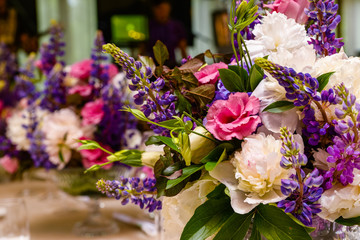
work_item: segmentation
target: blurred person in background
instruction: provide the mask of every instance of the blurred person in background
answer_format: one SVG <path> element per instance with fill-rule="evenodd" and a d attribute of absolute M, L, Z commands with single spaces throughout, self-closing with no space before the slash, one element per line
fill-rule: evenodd
<path fill-rule="evenodd" d="M 169 53 L 169 60 L 166 64 L 170 67 L 174 67 L 176 64 L 175 51 L 176 47 L 180 49 L 182 58 L 187 57 L 186 50 L 187 45 L 187 41 L 186 30 L 182 23 L 176 20 L 170 18 L 172 8 L 170 2 L 167 0 L 152 0 L 152 10 L 153 18 L 149 22 L 149 40 L 147 44 L 147 52 L 152 54 L 152 48 L 155 44 L 158 39 L 167 46 Z"/>
<path fill-rule="evenodd" d="M 17 26 L 17 14 L 15 9 L 11 8 L 9 8 L 7 4 L 7 0 L 0 0 L 0 42 L 2 42 L 6 44 L 12 48 L 14 48 L 16 36 Z"/>

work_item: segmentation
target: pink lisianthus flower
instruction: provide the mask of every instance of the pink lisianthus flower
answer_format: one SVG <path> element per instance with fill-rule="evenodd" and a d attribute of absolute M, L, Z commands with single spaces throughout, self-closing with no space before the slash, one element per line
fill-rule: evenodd
<path fill-rule="evenodd" d="M 69 73 L 71 77 L 74 77 L 83 80 L 87 80 L 90 76 L 91 66 L 94 60 L 88 59 L 85 60 L 81 61 L 73 64 L 71 67 L 70 73 Z"/>
<path fill-rule="evenodd" d="M 277 12 L 282 13 L 288 17 L 289 18 L 293 18 L 297 23 L 304 24 L 307 22 L 308 18 L 304 11 L 309 6 L 310 2 L 307 0 L 275 0 L 275 2 L 271 4 L 265 5 L 267 7 Z"/>
<path fill-rule="evenodd" d="M 12 174 L 16 172 L 19 167 L 19 164 L 18 159 L 14 158 L 9 157 L 11 156 L 5 155 L 4 157 L 0 158 L 0 163 L 1 165 L 7 172 Z"/>
<path fill-rule="evenodd" d="M 92 91 L 92 86 L 90 85 L 79 85 L 75 86 L 69 89 L 68 92 L 70 94 L 78 94 L 83 97 L 86 97 L 90 95 Z"/>
<path fill-rule="evenodd" d="M 228 68 L 228 65 L 224 63 L 220 62 L 221 63 L 216 63 L 206 66 L 203 68 L 198 72 L 194 73 L 194 75 L 198 80 L 200 84 L 215 84 L 218 80 L 220 76 L 219 73 L 218 69 L 227 68 Z"/>
<path fill-rule="evenodd" d="M 81 111 L 82 121 L 82 125 L 87 126 L 85 125 L 97 124 L 101 121 L 104 115 L 103 106 L 104 106 L 104 102 L 100 99 L 96 100 L 95 101 L 86 103 L 82 110 Z"/>
<path fill-rule="evenodd" d="M 79 151 L 82 157 L 82 163 L 85 168 L 88 168 L 94 165 L 98 164 L 102 164 L 108 161 L 107 158 L 110 155 L 106 153 L 99 149 L 92 149 L 90 150 L 81 150 Z M 109 164 L 104 166 L 101 168 L 107 169 L 111 168 L 113 164 Z M 106 149 L 110 151 L 112 150 L 108 147 L 104 146 L 102 146 Z M 87 138 L 83 138 L 81 139 L 85 139 Z"/>
<path fill-rule="evenodd" d="M 247 93 L 242 93 L 238 92 L 230 95 L 228 100 L 216 100 L 210 108 L 206 117 L 207 121 L 206 125 L 206 129 L 215 136 L 214 137 L 220 140 L 230 140 L 233 138 L 242 139 L 248 136 L 254 132 L 257 128 L 257 126 L 261 123 L 261 119 L 258 115 L 260 108 L 260 103 L 259 99 L 253 96 L 249 97 Z"/>
<path fill-rule="evenodd" d="M 117 75 L 118 73 L 119 72 L 117 67 L 113 64 L 109 64 L 108 66 L 107 64 L 109 79 L 111 79 Z M 102 66 L 102 71 L 105 72 L 104 69 L 105 71 L 105 66 Z"/>

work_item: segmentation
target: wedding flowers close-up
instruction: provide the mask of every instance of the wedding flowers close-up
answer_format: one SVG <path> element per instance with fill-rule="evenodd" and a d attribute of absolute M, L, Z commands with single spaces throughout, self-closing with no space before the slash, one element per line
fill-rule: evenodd
<path fill-rule="evenodd" d="M 141 18 L 142 14 L 113 15 L 110 20 L 99 14 L 99 28 L 87 57 L 67 65 L 66 61 L 76 55 L 70 38 L 62 24 L 53 20 L 48 31 L 49 38 L 40 46 L 38 55 L 30 54 L 20 65 L 10 44 L 0 44 L 0 117 L 0 161 L 8 186 L 18 186 L 27 207 L 41 201 L 29 193 L 39 187 L 39 178 L 46 182 L 43 189 L 58 188 L 63 192 L 52 202 L 61 214 L 81 212 L 77 205 L 85 206 L 89 214 L 85 220 L 72 224 L 72 236 L 117 239 L 204 240 L 255 239 L 284 240 L 324 239 L 360 239 L 360 122 L 359 81 L 360 58 L 346 54 L 354 47 L 343 32 L 340 13 L 341 1 L 330 0 L 220 1 L 227 9 L 213 12 L 214 22 L 201 18 L 201 24 L 213 24 L 216 48 L 194 52 L 197 39 L 191 43 L 182 24 L 169 16 L 176 13 L 176 2 L 152 1 L 150 18 Z M 35 218 L 43 219 L 47 216 L 28 212 L 26 236 L 43 236 Z M 192 0 L 188 10 L 197 16 L 208 8 L 199 8 L 200 1 Z M 12 239 L 9 233 L 0 221 L 0 239 Z M 66 221 L 59 216 L 57 225 L 49 220 L 48 226 L 59 226 Z M 201 39 L 208 42 L 205 28 Z M 107 8 L 98 3 L 99 13 Z M 189 56 L 186 51 L 191 48 L 186 44 L 194 44 Z"/>

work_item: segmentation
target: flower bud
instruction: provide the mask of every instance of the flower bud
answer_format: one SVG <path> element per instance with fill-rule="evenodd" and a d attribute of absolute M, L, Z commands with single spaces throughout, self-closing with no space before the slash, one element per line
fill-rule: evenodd
<path fill-rule="evenodd" d="M 212 141 L 208 139 L 194 133 L 190 133 L 192 134 L 189 134 L 190 142 L 191 153 L 192 157 L 191 161 L 196 164 L 200 163 L 201 159 L 207 155 L 215 148 L 216 144 Z M 195 127 L 194 131 L 207 137 L 212 138 L 211 134 L 204 128 L 202 127 Z"/>
<path fill-rule="evenodd" d="M 141 154 L 141 160 L 142 164 L 146 166 L 151 167 L 153 168 L 158 160 L 159 160 L 161 155 L 164 154 L 164 153 L 160 151 L 148 152 L 147 153 L 146 151 Z"/>

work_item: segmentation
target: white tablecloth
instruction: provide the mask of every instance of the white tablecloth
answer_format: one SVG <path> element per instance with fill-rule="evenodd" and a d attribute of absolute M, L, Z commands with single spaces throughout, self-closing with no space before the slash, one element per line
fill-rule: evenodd
<path fill-rule="evenodd" d="M 39 181 L 34 181 L 30 182 L 17 182 L 0 184 L 0 198 L 15 197 L 20 197 L 25 195 L 24 199 L 26 204 L 30 226 L 31 240 L 69 240 L 86 239 L 101 240 L 105 239 L 114 240 L 140 240 L 157 239 L 157 237 L 149 236 L 140 230 L 140 228 L 123 222 L 117 222 L 120 230 L 117 234 L 98 237 L 91 237 L 77 236 L 72 233 L 72 228 L 76 222 L 85 219 L 88 211 L 86 203 L 78 198 L 72 197 L 60 191 L 52 184 Z M 114 212 L 126 214 L 137 218 L 147 220 L 151 218 L 142 210 L 137 207 L 132 205 L 122 206 L 120 201 L 105 198 L 101 200 L 103 207 L 101 210 L 105 215 L 111 217 Z"/>

